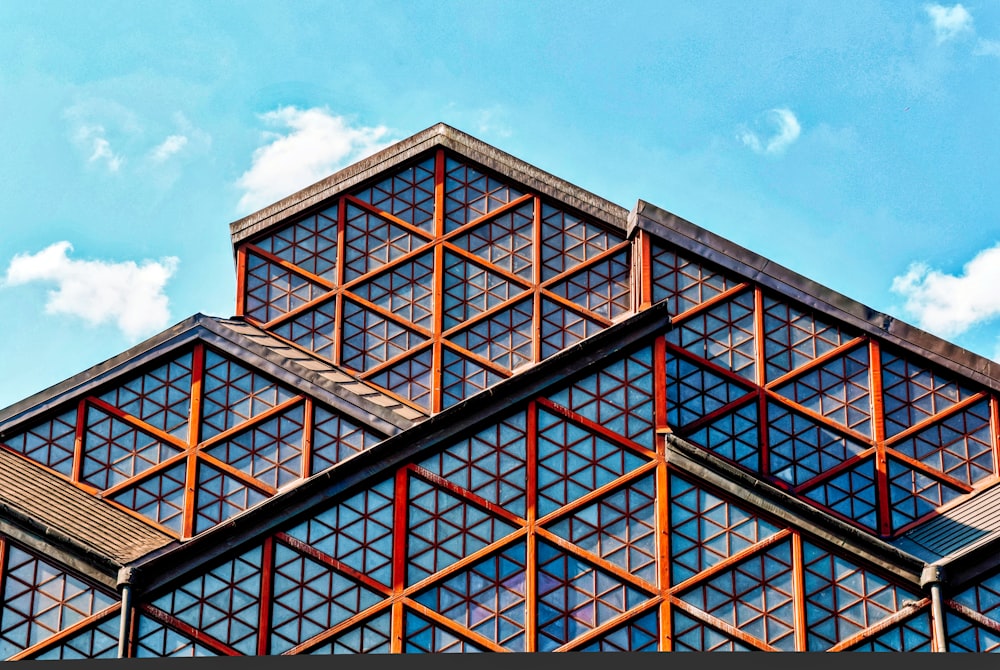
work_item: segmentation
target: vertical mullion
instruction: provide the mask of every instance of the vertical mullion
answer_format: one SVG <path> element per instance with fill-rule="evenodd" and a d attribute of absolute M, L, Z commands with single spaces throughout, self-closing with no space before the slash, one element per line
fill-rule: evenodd
<path fill-rule="evenodd" d="M 990 425 L 991 449 L 993 456 L 993 473 L 996 474 L 1000 473 L 1000 458 L 998 458 L 998 449 L 1000 449 L 1000 407 L 998 407 L 998 397 L 991 393 L 989 402 L 990 410 Z"/>
<path fill-rule="evenodd" d="M 274 540 L 272 535 L 264 540 L 262 551 L 261 580 L 261 589 L 259 599 L 259 609 L 257 651 L 257 656 L 264 656 L 268 654 L 270 622 L 271 618 L 272 588 L 274 565 Z"/>
<path fill-rule="evenodd" d="M 334 338 L 332 356 L 335 365 L 340 365 L 342 357 L 341 353 L 343 322 L 343 292 L 342 287 L 344 283 L 346 270 L 344 266 L 346 261 L 346 198 L 341 197 L 338 204 L 337 256 L 335 276 L 335 289 Z"/>
<path fill-rule="evenodd" d="M 537 403 L 530 401 L 527 410 L 526 433 L 527 440 L 526 449 L 526 521 L 527 521 L 525 574 L 525 652 L 535 652 L 537 648 L 537 559 L 535 526 L 537 519 Z"/>
<path fill-rule="evenodd" d="M 756 361 L 755 380 L 757 387 L 758 416 L 759 472 L 765 475 L 770 474 L 769 461 L 769 439 L 766 395 L 763 389 L 767 382 L 766 375 L 766 347 L 765 336 L 763 293 L 760 287 L 755 285 L 754 290 L 754 312 L 753 317 L 754 325 L 755 355 Z"/>
<path fill-rule="evenodd" d="M 313 440 L 313 416 L 314 408 L 313 401 L 310 397 L 306 397 L 304 404 L 304 418 L 302 432 L 301 473 L 301 477 L 305 478 L 313 474 L 311 460 Z"/>
<path fill-rule="evenodd" d="M 637 275 L 633 284 L 638 296 L 636 311 L 641 311 L 652 305 L 652 243 L 649 235 L 646 231 L 640 230 L 636 234 L 634 254 L 637 261 L 632 265 Z"/>
<path fill-rule="evenodd" d="M 190 412 L 188 422 L 188 452 L 186 468 L 184 510 L 181 537 L 186 538 L 192 537 L 194 533 L 194 523 L 196 499 L 197 459 L 195 448 L 200 440 L 200 432 L 202 393 L 205 359 L 205 350 L 203 344 L 197 343 L 192 354 L 192 367 L 191 376 L 192 382 L 190 398 Z"/>
<path fill-rule="evenodd" d="M 671 613 L 670 602 L 667 596 L 670 587 L 669 516 L 670 507 L 669 476 L 667 464 L 663 457 L 665 449 L 665 439 L 657 434 L 657 449 L 660 459 L 656 468 L 656 503 L 658 586 L 662 599 L 659 609 L 659 639 L 658 650 L 663 651 L 672 651 L 671 622 Z"/>
<path fill-rule="evenodd" d="M 432 283 L 433 330 L 430 390 L 431 395 L 430 404 L 432 414 L 440 412 L 442 407 L 442 381 L 443 353 L 440 335 L 443 331 L 444 293 L 444 248 L 440 242 L 444 234 L 445 186 L 446 175 L 444 150 L 439 148 L 435 155 L 434 200 L 434 236 L 435 240 Z"/>
<path fill-rule="evenodd" d="M 237 251 L 236 264 L 237 281 L 236 292 L 236 315 L 241 317 L 245 316 L 246 296 L 247 285 L 246 278 L 246 267 L 247 259 L 246 244 L 239 246 Z"/>
<path fill-rule="evenodd" d="M 807 651 L 808 642 L 806 612 L 805 581 L 804 555 L 802 537 L 798 532 L 793 532 L 792 537 L 793 600 L 794 613 L 793 617 L 795 649 L 801 652 Z"/>
<path fill-rule="evenodd" d="M 871 400 L 873 441 L 876 449 L 875 461 L 876 467 L 876 492 L 878 504 L 878 521 L 879 533 L 884 537 L 888 537 L 892 532 L 890 499 L 889 498 L 888 466 L 885 446 L 884 423 L 884 410 L 882 390 L 882 373 L 879 342 L 872 337 L 869 342 L 870 396 Z"/>
<path fill-rule="evenodd" d="M 662 432 L 670 432 L 668 421 L 666 383 L 666 346 L 664 336 L 660 335 L 654 341 L 654 358 L 653 362 L 654 378 L 654 401 L 655 427 L 658 434 Z"/>
<path fill-rule="evenodd" d="M 84 440 L 87 408 L 86 399 L 81 399 L 78 403 L 77 407 L 75 431 L 74 436 L 74 453 L 73 466 L 71 474 L 71 480 L 78 483 L 81 479 L 83 469 L 84 449 Z"/>
<path fill-rule="evenodd" d="M 540 287 L 542 276 L 542 253 L 543 243 L 542 238 L 541 205 L 540 199 L 536 195 L 533 199 L 532 287 L 533 307 L 533 361 L 537 363 L 542 360 L 542 341 L 543 337 L 542 310 L 541 306 L 542 298 Z"/>
<path fill-rule="evenodd" d="M 390 653 L 403 653 L 404 615 L 402 600 L 406 579 L 406 545 L 408 494 L 408 470 L 402 466 L 396 471 L 394 486 L 392 576 L 393 597 L 391 620 Z"/>

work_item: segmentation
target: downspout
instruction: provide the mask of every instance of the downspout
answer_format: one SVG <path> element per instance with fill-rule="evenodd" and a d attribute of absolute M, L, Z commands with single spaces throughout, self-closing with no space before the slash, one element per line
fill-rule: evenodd
<path fill-rule="evenodd" d="M 119 569 L 117 580 L 117 587 L 121 594 L 120 627 L 119 626 L 117 658 L 127 658 L 132 617 L 132 609 L 133 581 L 136 571 L 134 567 L 124 566 Z"/>
<path fill-rule="evenodd" d="M 921 587 L 929 591 L 931 599 L 931 613 L 933 629 L 932 633 L 936 651 L 941 652 L 948 652 L 941 591 L 941 585 L 945 580 L 944 570 L 942 566 L 933 564 L 925 564 L 921 574 Z"/>

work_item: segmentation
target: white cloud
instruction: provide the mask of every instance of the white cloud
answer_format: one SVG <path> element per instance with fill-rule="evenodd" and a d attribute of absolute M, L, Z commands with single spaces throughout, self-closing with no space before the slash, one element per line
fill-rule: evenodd
<path fill-rule="evenodd" d="M 746 146 L 758 153 L 775 154 L 781 153 L 790 145 L 797 140 L 801 133 L 801 127 L 794 113 L 786 108 L 775 108 L 764 114 L 761 122 L 768 127 L 770 134 L 762 138 L 760 134 L 747 128 L 741 128 L 737 138 Z"/>
<path fill-rule="evenodd" d="M 332 114 L 328 109 L 314 108 L 304 110 L 288 106 L 261 115 L 261 119 L 269 126 L 288 129 L 286 133 L 268 132 L 263 135 L 267 143 L 254 151 L 250 168 L 239 177 L 235 185 L 243 191 L 237 207 L 241 212 L 248 213 L 264 207 L 329 175 L 345 165 L 363 158 L 391 144 L 393 140 L 386 139 L 389 131 L 384 127 L 353 126 L 345 117 Z"/>
<path fill-rule="evenodd" d="M 160 144 L 153 149 L 150 155 L 154 162 L 161 163 L 180 151 L 188 144 L 188 138 L 184 135 L 174 134 L 169 136 Z"/>
<path fill-rule="evenodd" d="M 119 155 L 112 151 L 110 143 L 106 137 L 104 127 L 97 125 L 78 127 L 75 137 L 77 142 L 85 151 L 89 152 L 88 163 L 104 163 L 108 170 L 112 172 L 117 172 L 125 160 Z"/>
<path fill-rule="evenodd" d="M 913 263 L 905 274 L 895 277 L 891 289 L 906 298 L 904 309 L 915 318 L 919 326 L 942 337 L 953 337 L 961 334 L 974 325 L 1000 315 L 1000 293 L 997 289 L 1000 284 L 1000 244 L 980 252 L 964 266 L 961 275 L 951 275 L 932 269 L 924 263 Z"/>
<path fill-rule="evenodd" d="M 77 316 L 93 326 L 113 321 L 127 338 L 134 340 L 162 329 L 169 323 L 168 298 L 164 292 L 165 285 L 175 271 L 179 261 L 176 257 L 167 257 L 157 261 L 145 260 L 139 265 L 133 261 L 115 262 L 96 260 L 75 260 L 68 257 L 73 245 L 66 241 L 59 241 L 34 254 L 16 254 L 7 268 L 4 285 L 10 287 L 36 282 L 55 283 L 56 288 L 48 292 L 45 313 Z"/>
<path fill-rule="evenodd" d="M 973 28 L 973 19 L 971 15 L 960 3 L 948 8 L 938 4 L 925 5 L 926 11 L 932 22 L 936 37 L 936 43 L 941 44 L 955 38 L 966 32 L 971 32 Z"/>
<path fill-rule="evenodd" d="M 1000 57 L 1000 40 L 996 40 L 980 39 L 977 44 L 973 52 L 976 56 L 991 56 Z"/>

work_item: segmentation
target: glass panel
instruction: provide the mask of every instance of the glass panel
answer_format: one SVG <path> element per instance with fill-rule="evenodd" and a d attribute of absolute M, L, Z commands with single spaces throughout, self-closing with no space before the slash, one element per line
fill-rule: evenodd
<path fill-rule="evenodd" d="M 779 532 L 778 527 L 694 484 L 672 474 L 669 481 L 670 491 L 669 525 L 670 529 L 671 583 L 677 584 L 717 564 L 723 560 Z"/>
<path fill-rule="evenodd" d="M 551 395 L 550 400 L 618 434 L 628 438 L 649 449 L 654 450 L 654 414 L 652 350 L 646 347 L 628 357 L 606 365 L 603 369 Z"/>
<path fill-rule="evenodd" d="M 390 653 L 391 635 L 391 615 L 387 612 L 337 635 L 306 653 L 311 655 L 356 654 L 375 654 Z"/>
<path fill-rule="evenodd" d="M 315 404 L 312 443 L 312 463 L 309 473 L 314 474 L 334 465 L 359 452 L 367 449 L 381 441 L 382 437 L 358 425 L 352 421 L 317 404 Z"/>
<path fill-rule="evenodd" d="M 748 393 L 748 389 L 727 379 L 680 356 L 676 356 L 668 352 L 666 359 L 666 398 L 668 423 L 676 429 L 687 425 L 743 397 Z"/>
<path fill-rule="evenodd" d="M 948 634 L 948 652 L 995 653 L 1000 652 L 1000 633 L 971 622 L 951 612 L 947 612 L 945 617 Z"/>
<path fill-rule="evenodd" d="M 413 354 L 370 377 L 369 381 L 402 397 L 411 401 L 429 411 L 431 407 L 430 387 L 431 383 L 431 361 L 432 355 L 429 348 L 419 353 Z"/>
<path fill-rule="evenodd" d="M 505 549 L 501 554 L 489 557 L 415 597 L 416 601 L 442 615 L 514 652 L 523 652 L 525 647 L 525 621 L 527 604 L 525 597 L 526 550 L 524 543 Z"/>
<path fill-rule="evenodd" d="M 388 213 L 429 233 L 433 233 L 435 158 L 431 156 L 417 164 L 401 170 L 370 187 L 356 191 L 352 195 L 360 200 Z"/>
<path fill-rule="evenodd" d="M 654 239 L 652 246 L 652 274 L 653 302 L 664 300 L 670 301 L 669 312 L 671 316 L 676 316 L 697 306 L 739 283 L 678 253 L 666 244 Z"/>
<path fill-rule="evenodd" d="M 250 252 L 247 256 L 246 265 L 246 298 L 245 315 L 261 323 L 266 323 L 304 305 L 326 292 L 326 288 L 307 279 L 290 270 L 269 261 Z"/>
<path fill-rule="evenodd" d="M 874 457 L 870 457 L 849 470 L 842 472 L 805 493 L 806 497 L 860 524 L 873 532 L 878 528 L 876 517 L 876 490 L 874 476 Z"/>
<path fill-rule="evenodd" d="M 478 322 L 459 333 L 451 336 L 448 340 L 463 348 L 511 371 L 533 362 L 533 301 L 529 299 L 520 302 L 510 308 L 503 310 L 484 320 Z"/>
<path fill-rule="evenodd" d="M 473 361 L 445 348 L 442 355 L 443 363 L 441 384 L 442 388 L 442 409 L 445 409 L 503 380 L 505 377 L 492 370 L 486 368 Z"/>
<path fill-rule="evenodd" d="M 646 462 L 641 456 L 592 433 L 554 414 L 540 409 L 538 417 L 538 515 L 545 515 L 633 470 Z"/>
<path fill-rule="evenodd" d="M 413 584 L 428 576 L 445 568 L 514 531 L 515 527 L 488 514 L 482 510 L 411 475 L 408 486 L 407 519 L 407 584 Z"/>
<path fill-rule="evenodd" d="M 120 623 L 120 618 L 117 614 L 91 624 L 82 630 L 42 653 L 31 656 L 36 660 L 53 660 L 94 659 L 116 658 Z"/>
<path fill-rule="evenodd" d="M 504 302 L 521 294 L 525 289 L 508 281 L 500 275 L 469 262 L 454 254 L 444 253 L 444 288 L 443 329 L 447 330 L 499 305 Z"/>
<path fill-rule="evenodd" d="M 654 586 L 658 584 L 656 562 L 657 550 L 655 528 L 656 503 L 655 480 L 651 475 L 631 484 L 626 488 L 612 493 L 550 526 L 548 530 L 578 547 L 620 567 Z"/>
<path fill-rule="evenodd" d="M 22 433 L 16 433 L 5 439 L 4 444 L 13 450 L 68 477 L 72 475 L 75 449 L 76 407 L 52 419 L 34 425 Z"/>
<path fill-rule="evenodd" d="M 415 325 L 429 329 L 433 328 L 433 254 L 427 253 L 413 260 L 396 266 L 391 270 L 380 274 L 368 281 L 352 289 L 356 295 L 374 304 Z"/>
<path fill-rule="evenodd" d="M 203 388 L 203 415 L 201 440 L 206 439 L 238 425 L 292 398 L 293 393 L 254 371 L 248 369 L 208 349 L 205 358 L 205 374 Z"/>
<path fill-rule="evenodd" d="M 335 207 L 283 228 L 264 238 L 254 242 L 256 246 L 295 265 L 312 274 L 332 281 L 336 280 L 337 213 Z"/>
<path fill-rule="evenodd" d="M 256 655 L 261 595 L 261 567 L 263 559 L 261 547 L 255 547 L 240 556 L 224 563 L 153 601 L 152 605 L 209 636 L 247 655 Z"/>
<path fill-rule="evenodd" d="M 457 637 L 451 632 L 430 622 L 411 611 L 407 611 L 405 615 L 405 640 L 404 653 L 476 653 L 486 651 Z"/>
<path fill-rule="evenodd" d="M 542 281 L 547 280 L 581 264 L 624 240 L 624 236 L 619 233 L 612 233 L 589 221 L 580 218 L 547 204 L 542 204 L 542 223 L 541 233 L 542 241 Z"/>
<path fill-rule="evenodd" d="M 938 482 L 926 474 L 910 468 L 890 458 L 888 462 L 889 490 L 892 523 L 894 530 L 931 512 L 950 501 L 964 494 L 963 491 Z"/>
<path fill-rule="evenodd" d="M 374 605 L 381 600 L 381 596 L 328 567 L 298 553 L 285 545 L 278 543 L 275 548 L 274 586 L 272 606 L 269 654 L 280 654 Z"/>
<path fill-rule="evenodd" d="M 851 651 L 884 652 L 930 652 L 932 639 L 930 614 L 924 613 L 896 626 L 866 642 L 851 648 Z"/>
<path fill-rule="evenodd" d="M 756 380 L 754 325 L 754 301 L 753 292 L 748 291 L 712 308 L 708 311 L 689 318 L 666 333 L 667 342 L 674 344 L 703 359 L 730 370 L 752 382 Z"/>
<path fill-rule="evenodd" d="M 206 453 L 274 488 L 281 488 L 303 477 L 302 464 L 302 453 L 304 409 L 301 404 L 277 416 L 255 426 L 211 447 Z"/>
<path fill-rule="evenodd" d="M 658 615 L 654 610 L 599 638 L 592 643 L 580 648 L 579 651 L 588 652 L 653 652 L 658 651 L 659 633 L 659 626 Z"/>
<path fill-rule="evenodd" d="M 180 452 L 176 447 L 162 442 L 141 432 L 130 425 L 93 407 L 88 407 L 86 415 L 87 428 L 84 437 L 84 452 L 82 480 L 100 489 L 107 489 L 145 471 L 164 460 Z"/>
<path fill-rule="evenodd" d="M 619 582 L 616 578 L 545 542 L 539 541 L 537 545 L 537 589 L 538 651 L 550 651 L 602 625 L 641 604 L 650 597 L 632 586 Z"/>
<path fill-rule="evenodd" d="M 776 389 L 777 393 L 820 415 L 867 436 L 871 436 L 871 418 L 868 365 L 868 350 L 866 346 L 862 346 L 807 372 L 803 376 Z"/>
<path fill-rule="evenodd" d="M 990 427 L 989 400 L 984 400 L 960 412 L 951 415 L 934 425 L 919 432 L 914 436 L 892 445 L 893 449 L 971 486 L 993 475 L 995 466 Z"/>
<path fill-rule="evenodd" d="M 166 527 L 180 535 L 183 529 L 183 513 L 186 484 L 186 463 L 182 462 L 167 469 L 145 478 L 117 494 L 111 499 Z"/>
<path fill-rule="evenodd" d="M 625 248 L 622 252 L 588 267 L 550 288 L 553 293 L 569 300 L 587 310 L 609 319 L 614 319 L 631 311 L 631 267 L 630 248 Z"/>
<path fill-rule="evenodd" d="M 684 652 L 738 652 L 756 651 L 755 649 L 729 637 L 676 609 L 671 614 L 673 650 Z"/>
<path fill-rule="evenodd" d="M 345 259 L 345 283 L 381 267 L 418 248 L 427 242 L 424 239 L 416 236 L 399 226 L 354 205 L 348 204 L 346 208 Z"/>
<path fill-rule="evenodd" d="M 754 401 L 718 418 L 688 435 L 687 439 L 693 443 L 753 472 L 761 472 L 758 427 L 758 405 Z"/>
<path fill-rule="evenodd" d="M 750 557 L 733 568 L 684 593 L 681 598 L 698 609 L 780 650 L 791 651 L 795 648 L 794 629 L 793 577 L 790 541 L 785 541 L 769 548 L 763 553 Z"/>
<path fill-rule="evenodd" d="M 882 377 L 886 436 L 890 437 L 970 396 L 972 392 L 958 383 L 953 376 L 935 371 L 922 361 L 908 360 L 889 351 L 882 351 Z"/>
<path fill-rule="evenodd" d="M 919 600 L 919 596 L 896 586 L 875 574 L 860 567 L 849 560 L 831 553 L 809 542 L 803 542 L 804 584 L 808 651 L 821 651 L 875 624 L 899 610 L 905 600 Z"/>
<path fill-rule="evenodd" d="M 533 204 L 529 202 L 513 210 L 497 216 L 453 240 L 455 245 L 523 279 L 529 280 L 533 279 L 533 233 L 534 211 Z"/>
<path fill-rule="evenodd" d="M 274 333 L 326 359 L 333 360 L 334 356 L 334 341 L 336 328 L 335 313 L 335 300 L 329 300 L 297 315 L 291 319 L 283 322 L 273 329 Z"/>
<path fill-rule="evenodd" d="M 523 410 L 489 427 L 484 429 L 472 437 L 457 443 L 445 450 L 422 461 L 420 466 L 435 474 L 520 517 L 525 515 L 526 451 L 527 447 L 526 428 L 526 414 Z"/>
<path fill-rule="evenodd" d="M 138 615 L 137 620 L 137 627 L 135 657 L 141 658 L 156 657 L 194 657 L 217 656 L 215 652 L 178 632 L 145 615 Z"/>
<path fill-rule="evenodd" d="M 498 179 L 448 157 L 446 161 L 445 204 L 445 229 L 449 232 L 465 224 L 475 220 L 520 197 L 521 193 Z"/>
<path fill-rule="evenodd" d="M 830 428 L 802 414 L 795 412 L 780 404 L 771 402 L 768 406 L 769 473 L 793 485 L 799 485 L 811 479 L 866 450 L 869 446 L 846 438 Z"/>
<path fill-rule="evenodd" d="M 1000 623 L 1000 574 L 994 574 L 960 593 L 953 598 L 956 602 L 995 621 Z"/>
<path fill-rule="evenodd" d="M 764 296 L 764 318 L 766 369 L 768 380 L 773 380 L 825 354 L 846 342 L 849 338 L 838 325 L 832 325 L 810 312 L 806 312 L 768 296 Z"/>
<path fill-rule="evenodd" d="M 198 481 L 196 499 L 195 533 L 200 533 L 265 500 L 268 496 L 250 487 L 242 481 L 202 463 L 198 467 Z"/>
<path fill-rule="evenodd" d="M 427 340 L 412 331 L 374 312 L 363 308 L 349 301 L 344 301 L 343 340 L 341 362 L 344 367 L 363 372 L 402 354 Z"/>
<path fill-rule="evenodd" d="M 130 380 L 119 387 L 101 395 L 100 399 L 130 415 L 168 434 L 186 440 L 190 401 L 192 356 L 189 352 L 136 378 Z"/>
<path fill-rule="evenodd" d="M 12 544 L 8 544 L 0 613 L 0 659 L 4 659 L 34 645 L 116 603 L 116 598 L 103 592 L 50 563 Z"/>
<path fill-rule="evenodd" d="M 589 319 L 567 309 L 552 301 L 543 299 L 541 309 L 541 334 L 542 344 L 541 351 L 543 359 L 548 357 L 602 330 L 604 326 L 595 321 Z"/>

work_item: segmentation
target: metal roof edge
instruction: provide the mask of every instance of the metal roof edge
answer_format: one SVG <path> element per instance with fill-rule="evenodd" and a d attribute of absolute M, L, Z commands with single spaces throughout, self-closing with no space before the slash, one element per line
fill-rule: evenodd
<path fill-rule="evenodd" d="M 530 189 L 560 201 L 578 210 L 624 230 L 626 225 L 627 209 L 607 200 L 496 148 L 483 141 L 443 123 L 439 123 L 398 142 L 258 211 L 241 218 L 229 224 L 231 238 L 234 245 L 278 223 L 286 220 L 377 175 L 405 162 L 435 147 L 442 147 L 522 184 Z"/>
<path fill-rule="evenodd" d="M 797 301 L 821 313 L 849 324 L 865 333 L 876 336 L 893 345 L 924 357 L 938 365 L 975 381 L 993 390 L 1000 391 L 1000 364 L 965 349 L 890 315 L 882 313 L 768 259 L 657 206 L 640 199 L 629 215 L 628 233 L 641 229 L 677 245 L 712 263 Z"/>

